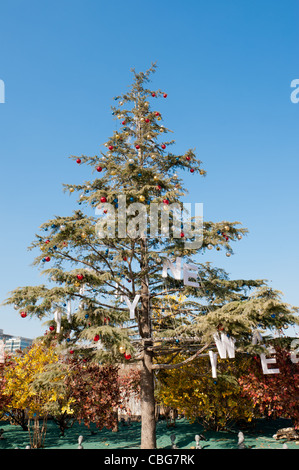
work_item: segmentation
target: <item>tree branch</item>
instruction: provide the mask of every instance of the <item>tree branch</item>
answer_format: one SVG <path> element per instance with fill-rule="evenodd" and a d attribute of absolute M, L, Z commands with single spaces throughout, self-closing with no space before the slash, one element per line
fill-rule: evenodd
<path fill-rule="evenodd" d="M 193 355 L 189 358 L 184 361 L 181 362 L 176 364 L 153 364 L 152 366 L 152 370 L 172 369 L 176 369 L 181 367 L 186 364 L 192 361 L 198 357 L 209 345 L 209 343 L 207 343 L 199 350 Z"/>

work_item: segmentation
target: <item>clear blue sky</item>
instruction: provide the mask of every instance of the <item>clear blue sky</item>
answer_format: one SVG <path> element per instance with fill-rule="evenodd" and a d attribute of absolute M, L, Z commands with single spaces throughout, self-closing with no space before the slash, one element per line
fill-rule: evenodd
<path fill-rule="evenodd" d="M 32 267 L 33 253 L 26 251 L 40 224 L 56 214 L 67 215 L 76 207 L 74 199 L 62 193 L 62 183 L 77 183 L 88 177 L 87 169 L 68 160 L 69 155 L 95 154 L 115 128 L 110 109 L 114 95 L 126 91 L 132 79 L 130 69 L 146 70 L 154 60 L 159 65 L 152 86 L 167 91 L 168 97 L 160 106 L 166 125 L 174 131 L 177 153 L 194 147 L 208 173 L 206 179 L 186 174 L 185 180 L 190 190 L 188 202 L 204 202 L 204 217 L 208 220 L 237 220 L 250 230 L 249 235 L 234 246 L 235 255 L 229 259 L 222 253 L 204 255 L 202 260 L 210 260 L 227 270 L 233 278 L 266 278 L 271 286 L 284 292 L 284 300 L 299 306 L 298 245 L 299 104 L 290 102 L 290 82 L 299 76 L 299 2 L 295 0 L 284 2 L 269 0 L 188 0 L 184 2 L 176 0 L 143 2 L 134 0 L 108 2 L 99 0 L 11 0 L 1 3 L 0 18 L 0 79 L 4 80 L 6 103 L 0 104 L 1 208 L 1 230 L 0 257 L 1 269 L 0 302 L 17 286 L 42 283 L 39 271 Z M 0 307 L 0 327 L 7 333 L 32 337 L 43 333 L 45 328 L 38 320 L 20 319 L 13 308 Z"/>

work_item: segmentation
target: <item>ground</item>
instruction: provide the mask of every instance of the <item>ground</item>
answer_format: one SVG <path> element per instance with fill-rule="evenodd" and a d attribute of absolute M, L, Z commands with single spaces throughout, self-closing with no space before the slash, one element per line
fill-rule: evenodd
<path fill-rule="evenodd" d="M 53 421 L 48 421 L 45 443 L 45 449 L 77 449 L 79 435 L 83 436 L 83 449 L 138 449 L 140 445 L 140 423 L 134 422 L 129 426 L 120 424 L 118 433 L 105 429 L 99 431 L 94 425 L 89 428 L 76 422 L 71 429 L 67 430 L 64 437 L 60 437 L 59 429 Z M 170 437 L 173 433 L 176 437 L 175 443 L 179 449 L 189 449 L 195 445 L 195 434 L 203 434 L 208 440 L 200 442 L 205 449 L 232 449 L 237 448 L 238 436 L 238 429 L 236 428 L 231 431 L 214 432 L 210 431 L 204 431 L 202 426 L 196 423 L 192 424 L 181 418 L 174 428 L 168 428 L 165 421 L 158 421 L 157 426 L 157 448 L 171 449 L 171 441 Z M 281 449 L 285 440 L 278 441 L 272 438 L 278 429 L 291 426 L 291 421 L 282 419 L 276 420 L 258 420 L 252 428 L 242 430 L 245 437 L 245 445 L 254 449 Z M 0 428 L 4 429 L 3 437 L 0 441 L 0 449 L 25 448 L 29 443 L 29 437 L 28 432 L 22 430 L 20 426 L 14 426 L 4 421 L 0 421 Z M 288 441 L 287 446 L 291 449 L 299 449 L 299 443 Z"/>

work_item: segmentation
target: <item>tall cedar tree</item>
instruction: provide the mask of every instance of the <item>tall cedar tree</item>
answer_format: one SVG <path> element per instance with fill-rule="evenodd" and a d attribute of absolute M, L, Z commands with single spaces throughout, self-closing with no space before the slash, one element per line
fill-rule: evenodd
<path fill-rule="evenodd" d="M 296 321 L 291 308 L 281 302 L 278 293 L 274 292 L 261 280 L 231 280 L 223 270 L 198 261 L 194 256 L 208 249 L 225 250 L 228 255 L 234 254 L 230 244 L 248 232 L 239 222 L 203 222 L 203 241 L 201 247 L 187 246 L 188 237 L 183 228 L 178 235 L 171 231 L 169 237 L 166 233 L 150 234 L 150 218 L 148 216 L 144 232 L 141 215 L 148 214 L 152 203 L 160 203 L 159 222 L 169 212 L 170 228 L 176 228 L 170 206 L 175 202 L 182 208 L 182 198 L 187 192 L 179 175 L 182 170 L 190 171 L 194 178 L 205 177 L 205 170 L 192 149 L 180 155 L 169 152 L 174 140 L 168 140 L 169 129 L 164 126 L 161 113 L 157 108 L 159 97 L 163 100 L 168 96 L 164 91 L 147 89 L 151 74 L 156 68 L 154 63 L 147 72 L 137 73 L 133 70 L 134 81 L 128 92 L 115 98 L 112 114 L 117 121 L 117 129 L 104 145 L 100 155 L 92 156 L 71 157 L 77 165 L 88 164 L 97 176 L 79 185 L 64 184 L 65 191 L 71 193 L 77 192 L 79 208 L 71 216 L 57 216 L 43 224 L 31 247 L 42 250 L 35 260 L 49 280 L 47 285 L 17 288 L 7 301 L 26 316 L 53 317 L 55 311 L 62 315 L 60 332 L 50 331 L 46 340 L 56 340 L 66 352 L 105 363 L 137 362 L 141 372 L 141 448 L 156 448 L 154 381 L 155 370 L 180 366 L 168 360 L 166 364 L 158 364 L 154 357 L 173 352 L 173 358 L 180 352 L 186 354 L 185 363 L 215 347 L 213 335 L 217 329 L 235 336 L 238 349 L 250 348 L 253 327 L 278 328 Z M 161 275 L 164 259 L 180 257 L 198 268 L 198 287 L 187 286 L 170 276 L 165 279 Z M 131 321 L 125 295 L 132 303 L 138 293 L 140 297 L 135 310 L 135 319 Z M 124 213 L 120 196 L 126 196 L 127 208 L 124 233 Z M 68 302 L 72 301 L 72 316 L 67 315 Z M 139 203 L 137 213 L 131 203 Z M 116 223 L 110 217 L 115 209 Z M 194 240 L 194 234 L 189 232 L 190 241 Z M 52 319 L 50 323 L 52 330 L 56 323 Z M 251 296 L 251 288 L 259 290 Z"/>

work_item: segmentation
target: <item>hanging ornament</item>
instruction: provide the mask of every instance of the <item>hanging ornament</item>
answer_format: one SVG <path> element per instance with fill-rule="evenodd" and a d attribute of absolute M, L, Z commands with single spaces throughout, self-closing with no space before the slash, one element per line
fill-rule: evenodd
<path fill-rule="evenodd" d="M 158 116 L 156 117 L 160 116 L 160 113 L 159 112 L 155 112 L 155 116 Z"/>
<path fill-rule="evenodd" d="M 164 98 L 167 98 L 167 94 L 165 92 L 163 95 Z"/>
<path fill-rule="evenodd" d="M 160 191 L 162 189 L 160 185 L 157 185 L 156 188 L 156 190 Z"/>
<path fill-rule="evenodd" d="M 125 347 L 121 345 L 119 348 L 120 353 L 123 354 L 125 353 Z"/>
<path fill-rule="evenodd" d="M 20 314 L 21 317 L 24 318 L 28 315 L 27 314 L 25 311 L 22 311 Z"/>
<path fill-rule="evenodd" d="M 113 146 L 111 145 L 107 148 L 111 151 L 113 150 Z"/>
<path fill-rule="evenodd" d="M 99 172 L 103 171 L 102 170 L 102 168 L 100 165 L 99 168 L 98 166 L 96 170 Z"/>
<path fill-rule="evenodd" d="M 131 355 L 129 354 L 124 353 L 124 358 L 127 360 L 131 359 Z"/>
<path fill-rule="evenodd" d="M 194 169 L 192 167 L 190 170 L 191 173 L 194 173 Z"/>
<path fill-rule="evenodd" d="M 159 180 L 159 176 L 156 175 L 153 177 L 154 181 L 155 181 Z"/>
<path fill-rule="evenodd" d="M 150 121 L 149 117 L 148 119 L 147 117 L 145 120 L 146 123 L 149 123 Z"/>
<path fill-rule="evenodd" d="M 239 233 L 237 237 L 240 241 L 242 239 L 242 235 L 240 234 Z"/>
<path fill-rule="evenodd" d="M 163 202 L 165 204 L 169 204 L 169 200 L 168 199 L 164 199 Z"/>
<path fill-rule="evenodd" d="M 214 247 L 210 244 L 208 244 L 207 248 L 210 250 Z"/>
<path fill-rule="evenodd" d="M 55 329 L 55 328 L 52 324 L 49 328 L 50 331 L 54 331 Z"/>
<path fill-rule="evenodd" d="M 70 354 L 74 354 L 74 350 L 70 350 L 69 352 Z"/>
<path fill-rule="evenodd" d="M 156 95 L 154 91 L 152 94 L 152 97 L 155 97 Z"/>
<path fill-rule="evenodd" d="M 163 143 L 161 146 L 162 149 L 165 149 L 166 147 L 165 143 L 164 145 Z"/>
<path fill-rule="evenodd" d="M 231 253 L 227 252 L 226 255 L 228 257 L 232 256 L 231 255 Z"/>
<path fill-rule="evenodd" d="M 140 201 L 143 202 L 144 202 L 145 198 L 143 195 L 140 195 L 139 198 Z"/>
<path fill-rule="evenodd" d="M 78 274 L 77 277 L 78 280 L 83 280 L 83 275 L 82 274 Z"/>
<path fill-rule="evenodd" d="M 51 258 L 48 256 L 46 258 L 45 256 L 45 261 L 48 262 L 49 262 Z"/>
<path fill-rule="evenodd" d="M 137 149 L 140 149 L 140 146 L 138 144 L 134 147 Z"/>
<path fill-rule="evenodd" d="M 69 188 L 69 190 L 71 193 L 74 192 L 74 188 L 70 187 L 72 188 Z"/>
<path fill-rule="evenodd" d="M 184 236 L 184 232 L 181 232 L 180 235 L 181 238 L 185 237 Z"/>
<path fill-rule="evenodd" d="M 134 162 L 134 160 L 133 159 L 129 159 L 128 162 L 131 166 Z"/>
<path fill-rule="evenodd" d="M 126 121 L 124 121 L 126 120 L 122 121 L 122 125 L 126 125 Z"/>
<path fill-rule="evenodd" d="M 100 337 L 97 333 L 94 337 L 94 341 L 96 342 L 99 341 Z"/>
<path fill-rule="evenodd" d="M 107 201 L 106 197 L 101 197 L 100 201 L 103 203 L 107 202 Z"/>
<path fill-rule="evenodd" d="M 187 161 L 190 161 L 191 159 L 191 157 L 187 155 L 186 158 Z"/>
<path fill-rule="evenodd" d="M 77 164 L 80 164 L 81 163 L 81 159 L 79 158 L 76 160 Z"/>

